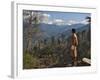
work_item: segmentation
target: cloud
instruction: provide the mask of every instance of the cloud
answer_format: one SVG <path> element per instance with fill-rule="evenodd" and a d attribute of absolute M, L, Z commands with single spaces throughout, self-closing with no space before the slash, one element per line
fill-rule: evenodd
<path fill-rule="evenodd" d="M 48 24 L 50 21 L 50 19 L 51 15 L 47 14 L 42 14 L 41 17 L 42 17 L 41 22 L 42 23 Z"/>
<path fill-rule="evenodd" d="M 84 24 L 85 25 L 89 23 L 88 20 L 84 19 L 86 20 L 79 21 L 75 20 L 71 20 L 67 21 L 67 25 L 80 24 Z"/>
<path fill-rule="evenodd" d="M 54 24 L 59 25 L 64 25 L 64 20 L 60 19 L 54 19 L 53 22 Z"/>
<path fill-rule="evenodd" d="M 74 20 L 70 20 L 66 22 L 68 23 L 66 24 L 70 25 L 80 23 L 78 21 Z"/>
<path fill-rule="evenodd" d="M 55 19 L 54 22 L 63 22 L 63 20 L 61 19 Z"/>
<path fill-rule="evenodd" d="M 80 22 L 82 24 L 89 24 L 88 20 L 87 19 Z"/>
<path fill-rule="evenodd" d="M 51 24 L 50 19 L 51 15 L 49 14 L 38 12 L 32 12 L 32 13 L 29 11 L 24 11 L 23 18 L 24 21 L 27 22 L 28 22 L 30 17 L 30 12 L 32 14 L 32 18 L 35 18 L 33 17 L 37 16 L 38 22 L 41 23 L 46 23 L 47 25 L 47 23 Z M 33 21 L 33 23 L 34 23 L 34 22 Z"/>
<path fill-rule="evenodd" d="M 44 14 L 46 13 L 42 14 L 44 17 L 49 18 L 51 16 L 48 14 Z"/>
<path fill-rule="evenodd" d="M 48 21 L 48 24 L 53 24 L 53 22 L 52 21 Z"/>

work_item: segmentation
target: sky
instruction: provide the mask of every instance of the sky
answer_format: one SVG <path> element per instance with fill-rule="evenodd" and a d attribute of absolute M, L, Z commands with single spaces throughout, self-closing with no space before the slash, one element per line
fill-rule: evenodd
<path fill-rule="evenodd" d="M 51 20 L 52 18 L 57 19 L 70 20 L 82 21 L 83 20 L 88 16 L 90 16 L 90 13 L 83 13 L 69 12 L 54 12 L 50 11 L 52 12 L 48 11 L 45 11 L 42 13 L 47 14 L 51 16 Z"/>
<path fill-rule="evenodd" d="M 84 19 L 88 16 L 91 17 L 91 14 L 90 13 L 86 13 L 72 12 L 63 12 L 49 11 L 36 11 L 32 10 L 33 14 L 35 13 L 33 12 L 37 12 L 41 14 L 40 16 L 44 17 L 43 18 L 40 22 L 42 23 L 51 24 L 64 25 L 69 25 L 81 23 L 84 24 L 88 24 L 86 19 Z M 27 10 L 26 9 L 26 11 L 27 11 Z M 28 9 L 28 11 L 29 11 L 29 10 Z"/>

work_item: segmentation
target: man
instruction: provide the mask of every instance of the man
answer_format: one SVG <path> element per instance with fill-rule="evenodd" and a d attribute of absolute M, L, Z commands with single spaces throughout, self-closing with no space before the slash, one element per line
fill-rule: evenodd
<path fill-rule="evenodd" d="M 72 29 L 72 33 L 71 44 L 71 54 L 74 67 L 75 66 L 77 66 L 77 52 L 78 40 L 76 33 L 76 30 L 74 29 Z"/>

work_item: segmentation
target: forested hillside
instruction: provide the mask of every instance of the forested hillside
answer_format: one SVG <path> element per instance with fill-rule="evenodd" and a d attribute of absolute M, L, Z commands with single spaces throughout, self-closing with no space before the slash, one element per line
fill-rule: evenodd
<path fill-rule="evenodd" d="M 24 69 L 37 68 L 41 68 L 56 67 L 62 67 L 66 66 L 65 67 L 70 65 L 72 61 L 71 60 L 70 50 L 71 44 L 70 45 L 71 41 L 71 31 L 64 31 L 64 32 L 57 36 L 51 36 L 51 38 L 45 39 L 46 38 L 37 39 L 35 44 L 35 42 L 29 44 L 34 44 L 32 45 L 31 45 L 31 49 L 27 49 L 29 48 L 27 47 L 24 48 L 24 52 L 23 55 L 24 55 L 23 59 L 24 63 L 23 62 Z M 90 26 L 89 24 L 82 27 L 78 28 L 77 29 L 77 33 L 79 42 L 78 49 L 78 61 L 80 61 L 81 63 L 82 58 L 87 57 L 87 58 L 91 58 L 91 54 L 90 49 L 91 49 L 90 45 L 91 46 L 90 30 Z M 86 66 L 82 64 L 77 65 L 80 66 L 82 66 L 80 65 Z M 27 43 L 28 46 L 29 43 Z M 32 40 L 34 40 L 33 38 Z"/>

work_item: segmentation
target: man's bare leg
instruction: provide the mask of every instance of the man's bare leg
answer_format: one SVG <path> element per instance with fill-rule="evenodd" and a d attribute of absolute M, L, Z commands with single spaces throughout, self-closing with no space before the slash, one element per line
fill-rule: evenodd
<path fill-rule="evenodd" d="M 75 46 L 74 53 L 74 66 L 77 66 L 77 50 Z"/>
<path fill-rule="evenodd" d="M 74 50 L 71 50 L 71 55 L 72 61 L 72 65 L 74 65 Z"/>
<path fill-rule="evenodd" d="M 73 66 L 77 66 L 77 50 L 75 46 L 72 46 L 71 49 L 72 63 Z"/>
<path fill-rule="evenodd" d="M 77 57 L 74 57 L 74 66 L 77 66 Z"/>

